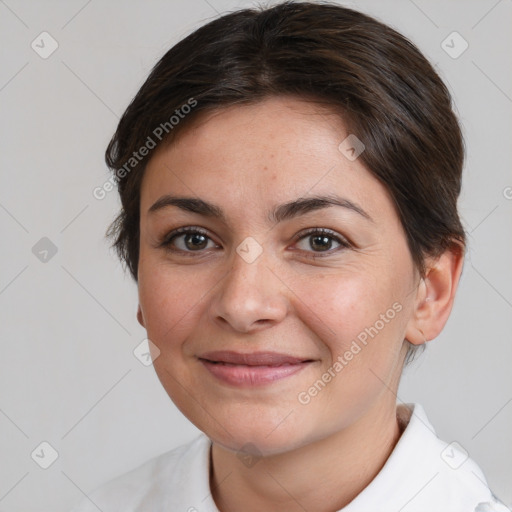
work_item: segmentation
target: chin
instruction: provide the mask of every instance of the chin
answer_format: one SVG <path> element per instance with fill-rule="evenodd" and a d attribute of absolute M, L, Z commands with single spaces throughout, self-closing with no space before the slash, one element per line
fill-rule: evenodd
<path fill-rule="evenodd" d="M 313 430 L 312 426 L 308 427 L 305 421 L 296 421 L 290 420 L 295 413 L 294 411 L 283 421 L 289 411 L 281 416 L 277 422 L 274 415 L 270 414 L 266 417 L 259 408 L 254 414 L 243 414 L 215 417 L 219 422 L 195 423 L 198 428 L 204 432 L 214 442 L 226 449 L 241 455 L 246 454 L 254 456 L 267 456 L 281 454 L 300 447 L 310 442 L 308 430 Z M 226 424 L 226 430 L 221 427 Z"/>

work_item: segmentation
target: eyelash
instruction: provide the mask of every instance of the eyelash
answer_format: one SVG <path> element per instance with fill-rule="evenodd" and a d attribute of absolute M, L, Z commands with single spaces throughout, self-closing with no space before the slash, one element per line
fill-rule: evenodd
<path fill-rule="evenodd" d="M 351 248 L 352 244 L 345 239 L 337 236 L 335 232 L 326 228 L 309 228 L 308 230 L 298 233 L 294 238 L 294 243 L 295 243 L 306 237 L 314 235 L 322 235 L 327 236 L 332 239 L 340 245 L 340 247 L 323 252 L 306 251 L 304 252 L 311 253 L 308 257 L 313 258 L 320 258 L 333 255 L 336 252 L 343 249 Z M 204 236 L 211 240 L 206 231 L 200 227 L 192 226 L 179 228 L 166 235 L 162 241 L 158 246 L 174 253 L 179 253 L 192 257 L 203 252 L 203 250 L 193 251 L 187 251 L 172 248 L 172 242 L 181 235 L 188 234 L 199 234 Z"/>

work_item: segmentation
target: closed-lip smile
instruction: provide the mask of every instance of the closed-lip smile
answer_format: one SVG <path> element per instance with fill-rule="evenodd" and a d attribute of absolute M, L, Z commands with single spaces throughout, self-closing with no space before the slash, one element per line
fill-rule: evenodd
<path fill-rule="evenodd" d="M 205 368 L 215 377 L 225 383 L 232 385 L 247 387 L 266 384 L 294 375 L 313 363 L 315 359 L 274 352 L 247 352 L 225 351 L 214 351 L 201 354 L 198 358 Z"/>

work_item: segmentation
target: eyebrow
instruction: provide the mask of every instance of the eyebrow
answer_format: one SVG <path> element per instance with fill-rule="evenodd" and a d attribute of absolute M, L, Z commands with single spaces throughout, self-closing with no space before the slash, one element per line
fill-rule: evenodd
<path fill-rule="evenodd" d="M 335 195 L 317 195 L 298 199 L 284 203 L 275 207 L 269 212 L 267 217 L 270 223 L 276 224 L 308 213 L 317 210 L 329 207 L 336 206 L 342 207 L 350 210 L 358 214 L 367 220 L 374 222 L 370 215 L 358 205 L 348 199 L 339 197 Z M 154 213 L 170 206 L 174 206 L 186 211 L 209 217 L 220 219 L 226 223 L 226 218 L 221 208 L 218 206 L 199 198 L 168 195 L 163 195 L 148 209 L 148 213 Z"/>

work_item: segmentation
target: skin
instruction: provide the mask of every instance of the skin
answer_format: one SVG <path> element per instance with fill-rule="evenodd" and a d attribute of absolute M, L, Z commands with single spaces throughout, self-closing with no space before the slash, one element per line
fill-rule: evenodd
<path fill-rule="evenodd" d="M 293 97 L 274 97 L 249 106 L 230 107 L 199 118 L 170 145 L 159 147 L 150 159 L 142 184 L 141 199 L 138 319 L 159 351 L 153 349 L 155 371 L 167 392 L 182 413 L 213 441 L 210 489 L 220 511 L 338 510 L 347 504 L 369 484 L 385 463 L 401 434 L 396 420 L 396 396 L 406 348 L 404 338 L 417 345 L 438 336 L 450 314 L 462 267 L 462 252 L 454 249 L 427 261 L 429 272 L 421 279 L 413 263 L 402 226 L 386 188 L 365 168 L 360 158 L 351 161 L 337 148 L 348 134 L 340 119 L 312 103 Z M 212 350 L 231 350 L 240 352 L 275 351 L 314 360 L 312 364 L 295 375 L 264 386 L 239 388 L 220 382 L 205 369 L 196 356 Z M 372 220 L 344 207 L 330 206 L 272 225 L 266 215 L 273 206 L 304 197 L 334 193 L 358 204 Z M 298 402 L 298 394 L 309 389 L 350 347 L 359 334 L 374 324 L 397 302 L 402 308 L 307 405 Z M 225 221 L 171 206 L 149 214 L 148 210 L 164 193 L 208 200 L 223 209 Z M 314 235 L 294 236 L 309 228 L 327 228 L 351 244 L 345 248 L 332 238 L 325 251 L 314 245 Z M 160 244 L 174 229 L 195 225 L 207 231 L 207 242 L 180 235 L 166 248 Z M 253 237 L 264 251 L 250 264 L 235 249 L 248 237 Z M 239 450 L 253 454 L 252 463 L 242 462 Z"/>

